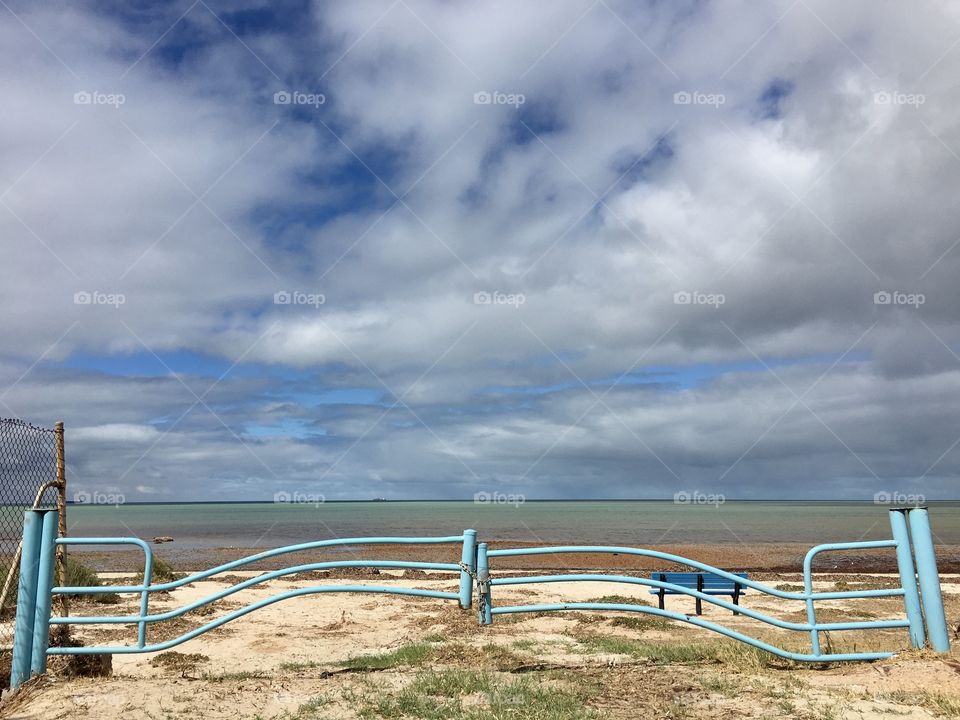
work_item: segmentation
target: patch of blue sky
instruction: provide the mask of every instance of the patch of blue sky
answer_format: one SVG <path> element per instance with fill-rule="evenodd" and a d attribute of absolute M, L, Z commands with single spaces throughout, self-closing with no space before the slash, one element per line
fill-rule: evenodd
<path fill-rule="evenodd" d="M 238 365 L 231 370 L 232 362 L 225 359 L 205 355 L 189 351 L 179 350 L 159 352 L 155 354 L 145 351 L 135 353 L 102 355 L 81 352 L 75 353 L 59 363 L 60 367 L 124 377 L 160 377 L 169 376 L 172 372 L 177 374 L 217 378 L 228 372 L 232 376 L 251 376 L 259 373 L 257 366 L 250 364 Z"/>
<path fill-rule="evenodd" d="M 362 161 L 352 156 L 341 158 L 342 162 L 329 164 L 302 172 L 297 179 L 303 188 L 315 190 L 309 201 L 277 202 L 250 209 L 249 218 L 258 228 L 272 250 L 295 254 L 299 257 L 310 256 L 312 246 L 316 241 L 310 232 L 346 215 L 386 210 L 396 199 L 393 193 L 401 197 L 405 189 L 397 180 L 400 164 L 399 155 L 378 147 L 371 153 L 376 159 Z M 332 250 L 333 257 L 339 256 L 341 248 Z"/>
<path fill-rule="evenodd" d="M 393 404 L 385 398 L 383 391 L 372 388 L 354 387 L 350 388 L 338 388 L 315 390 L 294 391 L 290 397 L 300 405 L 306 407 L 314 407 L 336 405 L 386 406 Z"/>
<path fill-rule="evenodd" d="M 781 78 L 774 78 L 762 91 L 756 102 L 755 112 L 758 117 L 765 120 L 778 119 L 783 117 L 782 102 L 795 90 L 794 82 Z"/>
<path fill-rule="evenodd" d="M 173 5 L 140 0 L 124 3 L 94 3 L 102 6 L 102 12 L 125 26 L 132 32 L 138 32 L 157 41 L 149 54 L 149 61 L 161 63 L 171 68 L 178 68 L 208 46 L 218 42 L 238 42 L 236 37 L 249 44 L 259 37 L 280 34 L 287 38 L 308 33 L 310 29 L 311 3 L 307 0 L 286 0 L 235 9 L 214 4 L 177 7 Z M 259 55 L 264 55 L 264 47 L 258 47 Z M 250 59 L 259 64 L 251 52 Z M 269 71 L 261 65 L 264 73 Z"/>
<path fill-rule="evenodd" d="M 616 184 L 609 189 L 610 193 L 621 190 L 641 182 L 651 182 L 660 173 L 675 155 L 674 140 L 668 135 L 662 135 L 656 141 L 653 146 L 641 152 L 636 151 L 624 153 L 622 157 L 617 158 L 613 165 L 613 174 L 617 179 Z"/>
<path fill-rule="evenodd" d="M 795 358 L 766 358 L 762 360 L 749 360 L 726 363 L 713 363 L 684 366 L 662 366 L 648 367 L 636 373 L 631 373 L 619 380 L 618 385 L 636 385 L 661 384 L 680 390 L 686 390 L 701 386 L 724 375 L 748 373 L 768 373 L 777 369 L 802 366 L 813 366 L 828 367 L 839 360 L 837 355 L 819 354 Z M 861 363 L 869 359 L 866 353 L 848 353 L 839 364 Z M 617 377 L 596 381 L 596 385 L 607 386 L 617 381 Z"/>
<path fill-rule="evenodd" d="M 581 383 L 575 380 L 570 382 L 558 383 L 547 385 L 505 386 L 488 386 L 480 391 L 481 394 L 505 395 L 526 395 L 530 396 L 545 395 L 583 387 Z M 588 385 L 593 384 L 588 382 Z"/>
<path fill-rule="evenodd" d="M 754 360 L 725 363 L 711 363 L 686 366 L 658 366 L 648 367 L 620 376 L 579 380 L 536 386 L 492 386 L 482 389 L 481 394 L 538 396 L 582 388 L 584 384 L 592 388 L 606 389 L 615 384 L 619 386 L 654 386 L 664 390 L 677 391 L 687 390 L 702 386 L 724 375 L 747 373 L 764 373 L 783 368 L 799 366 L 819 366 L 828 367 L 838 360 L 837 356 L 823 354 L 796 358 L 768 358 L 761 361 Z M 861 363 L 870 360 L 866 353 L 848 353 L 839 364 Z"/>
<path fill-rule="evenodd" d="M 57 365 L 60 367 L 121 377 L 140 378 L 168 377 L 172 372 L 185 377 L 204 377 L 216 380 L 220 378 L 245 379 L 264 379 L 275 384 L 263 392 L 260 397 L 292 402 L 303 407 L 315 407 L 331 405 L 350 405 L 383 406 L 391 404 L 383 389 L 367 387 L 323 387 L 322 370 L 293 368 L 277 364 L 241 363 L 234 365 L 232 361 L 187 351 L 163 352 L 155 355 L 145 352 L 120 355 L 100 355 L 76 353 Z M 151 424 L 162 424 L 168 418 L 154 418 Z"/>
<path fill-rule="evenodd" d="M 456 417 L 465 417 L 489 415 L 499 417 L 505 412 L 511 412 L 524 413 L 536 409 L 536 404 L 519 396 L 514 395 L 509 402 L 502 399 L 498 403 L 480 404 L 471 404 L 459 407 L 450 407 L 445 410 L 445 414 Z"/>
<path fill-rule="evenodd" d="M 538 138 L 542 139 L 549 135 L 563 130 L 564 126 L 559 111 L 554 103 L 542 101 L 534 101 L 517 93 L 502 93 L 495 96 L 510 109 L 507 118 L 506 128 L 510 142 L 516 145 L 525 145 L 536 142 Z M 514 103 L 518 102 L 523 96 L 523 104 L 509 104 L 512 98 Z"/>
<path fill-rule="evenodd" d="M 228 25 L 233 32 L 240 36 L 261 34 L 265 32 L 272 32 L 294 33 L 303 27 L 304 20 L 311 16 L 311 0 L 284 0 L 280 2 L 259 4 L 251 7 L 242 7 L 236 10 L 217 9 L 218 15 L 224 23 Z"/>

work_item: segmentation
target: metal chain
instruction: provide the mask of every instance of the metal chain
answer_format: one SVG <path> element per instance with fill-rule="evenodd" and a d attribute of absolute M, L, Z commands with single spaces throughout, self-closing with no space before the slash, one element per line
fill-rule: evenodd
<path fill-rule="evenodd" d="M 490 578 L 488 574 L 485 578 L 481 578 L 480 575 L 464 562 L 460 562 L 459 565 L 462 571 L 471 577 L 476 583 L 478 599 L 478 610 L 482 623 L 485 616 L 486 606 L 486 592 L 490 584 Z"/>

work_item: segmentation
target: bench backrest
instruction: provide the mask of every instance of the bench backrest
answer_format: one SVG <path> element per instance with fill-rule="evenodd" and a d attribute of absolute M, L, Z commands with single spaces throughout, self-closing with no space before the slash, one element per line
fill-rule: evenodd
<path fill-rule="evenodd" d="M 685 587 L 696 589 L 698 585 L 698 576 L 703 576 L 703 590 L 734 590 L 734 581 L 711 573 L 687 572 L 654 572 L 650 574 L 651 579 L 660 580 Z M 747 573 L 733 573 L 736 577 L 748 578 Z M 741 592 L 747 589 L 741 587 Z"/>

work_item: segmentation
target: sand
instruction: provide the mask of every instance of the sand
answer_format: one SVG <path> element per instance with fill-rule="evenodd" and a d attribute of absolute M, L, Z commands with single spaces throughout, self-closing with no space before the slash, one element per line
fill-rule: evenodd
<path fill-rule="evenodd" d="M 325 594 L 300 597 L 275 604 L 174 648 L 174 654 L 114 655 L 112 678 L 69 678 L 64 660 L 51 660 L 51 672 L 0 702 L 0 717 L 21 719 L 276 718 L 439 717 L 610 717 L 665 717 L 928 718 L 938 713 L 960 712 L 960 656 L 911 651 L 883 662 L 834 665 L 798 665 L 782 662 L 686 624 L 621 613 L 562 613 L 498 616 L 493 627 L 478 627 L 475 615 L 447 601 L 360 594 Z M 647 588 L 594 582 L 496 588 L 497 605 L 592 600 L 614 594 L 656 603 Z M 246 603 L 295 588 L 345 581 L 318 575 L 276 581 L 240 592 L 216 604 L 210 615 L 195 615 L 151 630 L 150 640 L 169 638 Z M 819 613 L 826 620 L 902 617 L 901 600 L 818 602 Z M 355 571 L 348 582 L 455 590 L 456 580 L 452 575 L 384 572 L 376 576 Z M 905 630 L 831 634 L 835 649 L 902 649 L 908 646 Z M 228 586 L 228 582 L 202 581 L 151 601 L 151 612 L 175 608 Z M 746 593 L 742 604 L 802 622 L 803 604 Z M 129 642 L 133 632 L 113 626 L 75 626 L 75 636 L 90 644 Z M 952 627 L 960 620 L 960 576 L 944 576 L 944 593 Z M 756 622 L 707 605 L 703 616 L 735 628 L 756 633 Z M 760 631 L 764 638 L 799 650 L 809 642 L 805 634 L 769 629 Z M 73 614 L 116 614 L 134 611 L 133 599 L 121 605 L 74 604 Z M 895 585 L 889 573 L 841 578 L 850 587 Z M 354 659 L 415 647 L 372 669 Z M 692 599 L 668 597 L 667 608 L 693 613 Z M 799 575 L 763 575 L 770 584 L 798 585 Z M 838 579 L 823 574 L 816 581 L 817 589 L 834 589 Z M 547 713 L 547 696 L 569 703 Z M 229 582 L 256 574 L 236 572 Z M 686 652 L 689 657 L 663 656 L 670 652 Z"/>

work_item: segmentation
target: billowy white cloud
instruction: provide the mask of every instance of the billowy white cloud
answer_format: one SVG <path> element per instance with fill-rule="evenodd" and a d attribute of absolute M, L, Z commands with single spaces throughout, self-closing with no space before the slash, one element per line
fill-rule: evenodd
<path fill-rule="evenodd" d="M 116 423 L 89 427 L 81 427 L 71 428 L 71 440 L 84 443 L 91 442 L 130 443 L 136 444 L 148 442 L 156 438 L 160 434 L 156 427 L 149 425 L 140 425 Z"/>

